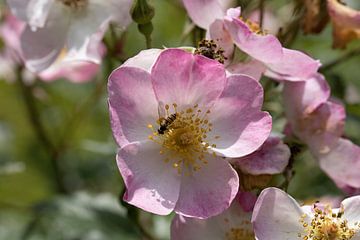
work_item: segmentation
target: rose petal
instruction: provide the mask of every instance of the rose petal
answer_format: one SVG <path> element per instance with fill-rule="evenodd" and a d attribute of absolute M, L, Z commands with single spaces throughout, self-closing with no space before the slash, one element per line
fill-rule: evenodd
<path fill-rule="evenodd" d="M 141 51 L 135 56 L 126 60 L 122 66 L 124 66 L 135 67 L 140 68 L 150 73 L 151 69 L 155 62 L 158 57 L 163 50 L 161 49 L 147 49 Z"/>
<path fill-rule="evenodd" d="M 197 1 L 191 0 L 183 0 L 183 3 L 191 19 L 195 24 L 204 29 L 208 29 L 211 23 L 217 19 L 221 19 L 225 14 L 225 10 L 229 7 L 231 0 L 195 0 Z"/>
<path fill-rule="evenodd" d="M 263 144 L 269 135 L 271 130 L 271 118 L 269 114 L 265 112 L 261 112 L 261 108 L 263 100 L 263 90 L 261 86 L 256 80 L 244 75 L 233 75 L 228 78 L 228 83 L 221 96 L 211 109 L 211 112 L 209 116 L 210 120 L 213 125 L 213 131 L 209 134 L 216 146 L 213 150 L 221 155 L 228 157 L 241 157 L 253 152 Z M 217 140 L 216 136 L 221 136 Z"/>
<path fill-rule="evenodd" d="M 288 119 L 293 119 L 298 117 L 304 114 L 308 114 L 312 112 L 321 104 L 327 101 L 330 96 L 330 88 L 323 75 L 319 74 L 315 74 L 311 79 L 301 82 L 285 82 L 283 92 L 283 96 L 286 113 Z"/>
<path fill-rule="evenodd" d="M 123 177 L 127 190 L 124 196 L 124 200 L 131 204 L 136 206 L 146 211 L 161 215 L 168 215 L 174 208 L 179 195 L 180 183 L 180 176 L 175 169 L 163 161 L 159 152 L 161 146 L 154 143 L 149 141 L 150 142 L 135 142 L 127 145 L 120 150 L 117 156 L 117 161 L 119 169 Z"/>
<path fill-rule="evenodd" d="M 298 137 L 304 141 L 309 147 L 311 151 L 315 156 L 319 154 L 323 154 L 329 152 L 337 143 L 339 139 L 343 134 L 344 130 L 345 116 L 345 110 L 343 106 L 339 104 L 331 102 L 326 102 L 321 105 L 312 113 L 306 116 L 301 122 L 295 132 L 295 127 L 294 131 Z"/>
<path fill-rule="evenodd" d="M 321 168 L 333 179 L 338 182 L 343 183 L 355 188 L 360 188 L 360 147 L 352 143 L 351 141 L 342 138 L 338 141 L 337 145 L 332 148 L 329 153 L 325 154 L 321 154 L 317 155 Z"/>
<path fill-rule="evenodd" d="M 190 217 L 194 217 L 202 219 L 217 215 L 229 207 L 235 196 L 238 190 L 239 182 L 238 176 L 236 172 L 227 161 L 221 158 L 215 157 L 209 154 L 210 155 L 205 156 L 208 163 L 201 165 L 201 169 L 192 172 L 192 174 L 183 174 L 181 182 L 181 187 L 178 201 L 175 207 L 175 212 L 182 215 Z M 210 178 L 212 182 L 208 182 Z"/>
<path fill-rule="evenodd" d="M 249 155 L 236 160 L 237 161 L 232 162 L 241 169 L 245 173 L 254 175 L 267 174 L 277 174 L 283 172 L 289 161 L 290 155 L 291 155 L 289 147 L 280 140 L 282 139 L 275 137 L 269 137 L 263 145 L 258 150 L 253 153 Z"/>
<path fill-rule="evenodd" d="M 244 52 L 248 54 L 252 57 L 256 59 L 265 63 L 270 63 L 279 61 L 283 55 L 282 47 L 279 41 L 275 36 L 271 35 L 260 35 L 253 32 L 250 29 L 243 21 L 238 18 L 232 17 L 226 17 L 224 21 L 227 29 L 237 47 Z"/>
<path fill-rule="evenodd" d="M 180 215 L 176 215 L 172 221 L 171 226 L 171 240 L 197 240 L 201 239 L 212 240 L 218 240 L 224 238 L 224 231 L 222 227 L 214 217 L 206 220 L 202 220 L 194 218 L 188 218 Z"/>
<path fill-rule="evenodd" d="M 226 83 L 225 71 L 223 65 L 215 61 L 202 56 L 192 54 L 183 50 L 177 49 L 169 49 L 162 51 L 152 69 L 152 73 L 151 73 L 154 90 L 158 100 L 166 104 L 176 103 L 180 107 L 191 106 L 198 103 L 201 108 L 211 105 L 220 95 Z"/>
<path fill-rule="evenodd" d="M 246 239 L 253 235 L 252 225 L 250 223 L 251 216 L 251 212 L 244 212 L 239 203 L 238 199 L 236 198 L 228 209 L 216 216 L 206 219 L 201 219 L 189 218 L 178 215 L 175 216 L 172 222 L 171 229 L 171 239 L 176 240 L 199 240 L 201 239 L 212 240 L 233 239 L 234 235 L 234 230 L 242 231 L 240 232 L 244 235 L 240 235 Z"/>
<path fill-rule="evenodd" d="M 344 208 L 343 220 L 344 219 L 346 219 L 350 225 L 354 225 L 354 224 L 359 222 L 360 220 L 360 196 L 353 196 L 355 197 L 351 197 L 344 200 L 341 204 Z"/>
<path fill-rule="evenodd" d="M 251 60 L 247 62 L 243 62 L 237 63 L 231 65 L 226 68 L 231 74 L 238 74 L 247 75 L 258 81 L 260 81 L 260 79 L 262 75 L 265 71 L 266 70 L 266 66 L 259 61 L 255 59 L 251 59 Z"/>
<path fill-rule="evenodd" d="M 274 188 L 268 188 L 263 190 L 258 199 L 255 205 L 252 218 L 252 222 L 257 240 L 282 239 L 298 239 L 298 233 L 302 233 L 303 229 L 301 224 L 299 221 L 304 213 L 296 201 L 296 200 L 281 190 Z"/>
<path fill-rule="evenodd" d="M 51 8 L 51 11 L 44 27 L 37 29 L 37 31 L 32 31 L 31 27 L 27 26 L 21 36 L 21 45 L 24 59 L 25 59 L 27 68 L 31 71 L 39 72 L 45 69 L 51 65 L 55 60 L 58 56 L 64 45 L 64 44 L 69 23 L 69 16 L 66 15 L 64 10 L 62 4 L 58 3 L 53 3 L 57 5 Z"/>
<path fill-rule="evenodd" d="M 317 73 L 318 70 L 321 65 L 319 61 L 315 60 L 310 57 L 299 51 L 283 48 L 283 54 L 282 58 L 277 61 L 279 62 L 271 62 L 267 64 L 269 70 L 264 74 L 269 77 L 280 80 L 297 81 L 302 81 L 306 80 L 312 76 Z"/>
<path fill-rule="evenodd" d="M 154 124 L 158 118 L 158 104 L 155 97 L 152 86 L 149 73 L 138 68 L 128 67 L 121 67 L 113 71 L 109 78 L 108 88 L 109 96 L 109 107 L 112 129 L 114 137 L 119 145 L 122 146 L 131 142 L 145 140 L 152 134 L 151 130 L 146 126 L 149 124 Z"/>

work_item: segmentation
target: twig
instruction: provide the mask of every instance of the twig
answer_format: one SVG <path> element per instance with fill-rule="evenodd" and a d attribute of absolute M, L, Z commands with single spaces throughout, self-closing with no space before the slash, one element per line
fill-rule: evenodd
<path fill-rule="evenodd" d="M 323 65 L 320 69 L 320 72 L 325 72 L 331 69 L 337 65 L 342 63 L 358 55 L 360 55 L 360 48 L 357 48 L 353 50 L 346 53 L 342 56 L 337 59 L 334 60 L 328 63 Z"/>
<path fill-rule="evenodd" d="M 259 19 L 260 29 L 264 28 L 263 27 L 264 17 L 265 4 L 265 0 L 260 0 L 259 5 L 260 14 Z"/>
<path fill-rule="evenodd" d="M 37 137 L 48 153 L 50 157 L 51 164 L 54 172 L 56 186 L 59 193 L 66 193 L 68 192 L 64 183 L 63 177 L 58 159 L 59 155 L 57 150 L 47 135 L 44 126 L 41 121 L 39 112 L 36 106 L 36 100 L 33 95 L 32 88 L 31 86 L 27 86 L 24 81 L 22 77 L 22 73 L 23 67 L 19 66 L 16 72 L 17 76 L 17 81 L 21 92 L 24 99 L 24 103 L 27 111 L 28 116 Z"/>

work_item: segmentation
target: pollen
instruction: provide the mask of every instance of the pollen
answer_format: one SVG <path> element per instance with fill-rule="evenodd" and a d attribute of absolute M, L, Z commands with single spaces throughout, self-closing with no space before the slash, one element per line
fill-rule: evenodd
<path fill-rule="evenodd" d="M 183 173 L 190 175 L 202 169 L 202 167 L 208 163 L 209 158 L 217 156 L 211 149 L 217 145 L 210 142 L 221 137 L 218 136 L 211 138 L 212 126 L 208 118 L 211 112 L 207 109 L 201 109 L 197 104 L 180 111 L 178 111 L 178 105 L 174 103 L 172 104 L 166 104 L 158 111 L 166 113 L 165 116 L 161 116 L 155 121 L 158 125 L 158 129 L 151 124 L 146 125 L 152 132 L 148 138 L 161 146 L 160 155 L 165 158 L 163 162 L 171 164 L 172 167 L 176 169 L 179 174 Z"/>
<path fill-rule="evenodd" d="M 304 229 L 304 233 L 298 233 L 299 238 L 306 240 L 349 240 L 353 238 L 360 229 L 360 225 L 355 223 L 352 227 L 347 220 L 343 218 L 344 211 L 343 207 L 338 210 L 334 210 L 328 205 L 321 208 L 314 204 L 314 213 L 311 220 L 307 222 L 307 214 L 301 216 L 300 221 Z"/>
<path fill-rule="evenodd" d="M 216 44 L 214 40 L 208 40 L 204 39 L 200 41 L 199 40 L 198 46 L 195 51 L 194 53 L 197 55 L 201 55 L 206 57 L 217 61 L 220 63 L 224 64 L 225 60 L 228 59 L 224 56 L 224 52 L 226 52 Z"/>

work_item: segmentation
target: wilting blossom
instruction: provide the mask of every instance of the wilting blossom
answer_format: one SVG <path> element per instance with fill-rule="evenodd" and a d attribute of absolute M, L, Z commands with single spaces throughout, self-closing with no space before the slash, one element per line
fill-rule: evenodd
<path fill-rule="evenodd" d="M 305 0 L 304 2 L 305 12 L 302 21 L 302 28 L 305 34 L 310 33 L 319 33 L 324 29 L 327 24 L 329 20 L 329 16 L 326 7 L 326 1 L 320 0 Z"/>
<path fill-rule="evenodd" d="M 331 239 L 356 240 L 360 239 L 360 196 L 348 198 L 342 201 L 340 208 L 332 209 L 330 205 L 324 205 L 320 203 L 316 203 L 313 205 L 307 205 L 301 206 L 290 196 L 281 190 L 274 188 L 268 188 L 263 191 L 258 198 L 253 211 L 252 221 L 256 238 L 258 240 L 281 239 L 293 240 L 304 239 Z"/>
<path fill-rule="evenodd" d="M 224 66 L 216 61 L 179 49 L 169 49 L 165 50 L 151 49 L 142 52 L 114 71 L 109 78 L 109 104 L 112 130 L 115 139 L 120 147 L 117 157 L 118 166 L 124 180 L 127 190 L 124 196 L 124 200 L 147 211 L 162 215 L 168 214 L 172 211 L 189 217 L 206 218 L 216 215 L 227 209 L 237 193 L 239 184 L 237 174 L 224 157 L 236 158 L 250 154 L 260 147 L 268 137 L 271 129 L 271 118 L 268 113 L 261 111 L 263 99 L 263 91 L 258 82 L 248 76 L 238 75 L 226 76 Z"/>
<path fill-rule="evenodd" d="M 251 222 L 252 210 L 256 200 L 256 196 L 251 193 L 246 192 L 242 192 L 235 198 L 230 207 L 219 215 L 206 219 L 197 219 L 185 217 L 180 215 L 176 215 L 173 220 L 171 226 L 171 240 L 198 240 L 202 239 L 211 240 L 235 240 L 239 239 L 241 240 L 254 239 L 254 234 Z"/>
<path fill-rule="evenodd" d="M 132 2 L 131 0 L 111 0 L 107 1 L 93 0 L 34 0 L 30 1 L 8 0 L 8 4 L 14 15 L 27 24 L 21 35 L 21 47 L 24 60 L 28 69 L 35 72 L 39 72 L 47 68 L 57 60 L 61 56 L 65 55 L 70 59 L 89 61 L 96 63 L 100 63 L 101 57 L 101 52 L 98 47 L 110 21 L 114 21 L 118 23 L 120 27 L 124 27 L 128 25 L 131 19 L 129 13 Z"/>
<path fill-rule="evenodd" d="M 360 147 L 354 144 L 349 140 L 342 138 L 344 132 L 345 112 L 344 107 L 340 104 L 329 99 L 330 91 L 328 84 L 322 75 L 318 74 L 311 79 L 305 82 L 285 83 L 283 94 L 285 111 L 292 133 L 305 143 L 306 143 L 310 151 L 318 161 L 320 166 L 335 182 L 341 188 L 349 187 L 356 188 L 360 188 L 360 173 L 358 170 L 360 167 Z"/>
<path fill-rule="evenodd" d="M 356 10 L 344 5 L 340 1 L 336 0 L 327 0 L 328 12 L 330 16 L 333 28 L 333 47 L 338 48 L 346 48 L 347 43 L 355 39 L 360 39 L 360 11 Z"/>
<path fill-rule="evenodd" d="M 68 57 L 66 51 L 63 51 L 53 63 L 46 69 L 37 73 L 39 78 L 45 81 L 52 81 L 61 78 L 65 78 L 73 82 L 78 83 L 91 80 L 96 75 L 99 70 L 99 64 L 87 61 L 73 59 Z M 16 65 L 21 64 L 23 55 L 21 50 L 20 37 L 26 26 L 27 25 L 8 12 L 5 16 L 4 21 L 0 27 L 0 34 L 5 44 L 3 58 L 4 63 L 15 72 Z M 105 49 L 102 43 L 97 41 L 90 44 L 99 44 L 94 50 L 99 51 L 104 55 Z"/>

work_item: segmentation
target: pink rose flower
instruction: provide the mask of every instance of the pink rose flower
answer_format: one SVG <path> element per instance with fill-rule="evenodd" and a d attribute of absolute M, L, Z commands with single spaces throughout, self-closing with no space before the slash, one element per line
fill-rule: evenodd
<path fill-rule="evenodd" d="M 61 78 L 65 78 L 72 82 L 79 83 L 88 81 L 94 78 L 94 76 L 99 72 L 99 64 L 87 61 L 74 59 L 64 50 L 53 63 L 46 69 L 37 73 L 39 78 L 45 81 L 52 81 Z M 23 56 L 20 41 L 21 35 L 27 25 L 18 19 L 10 13 L 6 13 L 4 22 L 0 27 L 0 34 L 4 41 L 5 45 L 5 53 L 3 56 L 4 61 L 10 62 L 6 66 L 12 67 L 15 72 L 16 65 L 21 64 Z M 105 51 L 105 46 L 101 43 L 103 42 L 93 41 L 90 44 L 93 50 L 100 51 L 102 56 Z"/>
<path fill-rule="evenodd" d="M 294 240 L 303 239 L 337 239 L 356 240 L 360 239 L 360 196 L 349 198 L 342 201 L 340 208 L 332 209 L 330 205 L 322 205 L 318 203 L 311 205 L 305 205 L 301 207 L 293 198 L 281 190 L 274 188 L 266 188 L 259 196 L 255 205 L 252 217 L 252 221 L 256 238 L 257 240 L 282 239 Z"/>
<path fill-rule="evenodd" d="M 292 133 L 305 143 L 307 144 L 313 156 L 317 159 L 322 170 L 329 175 L 339 187 L 343 188 L 347 187 L 360 188 L 360 172 L 357 170 L 360 169 L 360 147 L 354 144 L 350 141 L 341 137 L 344 131 L 345 113 L 344 107 L 340 104 L 333 101 L 329 100 L 330 92 L 329 86 L 322 75 L 318 74 L 311 79 L 304 82 L 286 82 L 284 88 L 283 95 L 285 111 Z"/>
<path fill-rule="evenodd" d="M 229 207 L 238 190 L 239 182 L 237 174 L 225 158 L 236 158 L 250 154 L 260 147 L 268 137 L 271 129 L 271 118 L 269 114 L 261 111 L 263 99 L 263 90 L 259 83 L 250 77 L 242 75 L 234 75 L 226 77 L 224 66 L 216 61 L 178 49 L 151 49 L 142 52 L 114 71 L 109 78 L 108 90 L 111 124 L 114 137 L 120 148 L 117 157 L 118 166 L 124 180 L 127 189 L 124 200 L 138 207 L 155 214 L 166 215 L 172 211 L 189 217 L 206 218 L 219 214 Z"/>
<path fill-rule="evenodd" d="M 93 62 L 98 64 L 101 60 L 101 53 L 97 47 L 100 43 L 110 21 L 114 21 L 120 24 L 120 28 L 128 25 L 131 19 L 129 13 L 132 2 L 131 0 L 111 0 L 107 1 L 91 0 L 34 0 L 28 1 L 8 0 L 8 3 L 14 15 L 27 24 L 21 35 L 21 44 L 22 52 L 27 68 L 34 72 L 39 72 L 44 70 L 54 63 L 59 56 L 65 52 L 68 57 L 73 59 Z"/>
<path fill-rule="evenodd" d="M 211 240 L 254 239 L 254 234 L 251 222 L 252 210 L 256 200 L 256 196 L 248 192 L 239 193 L 232 203 L 230 207 L 219 215 L 206 219 L 200 219 L 188 218 L 180 215 L 176 215 L 173 220 L 171 226 L 171 240 L 198 240 L 202 239 Z"/>

